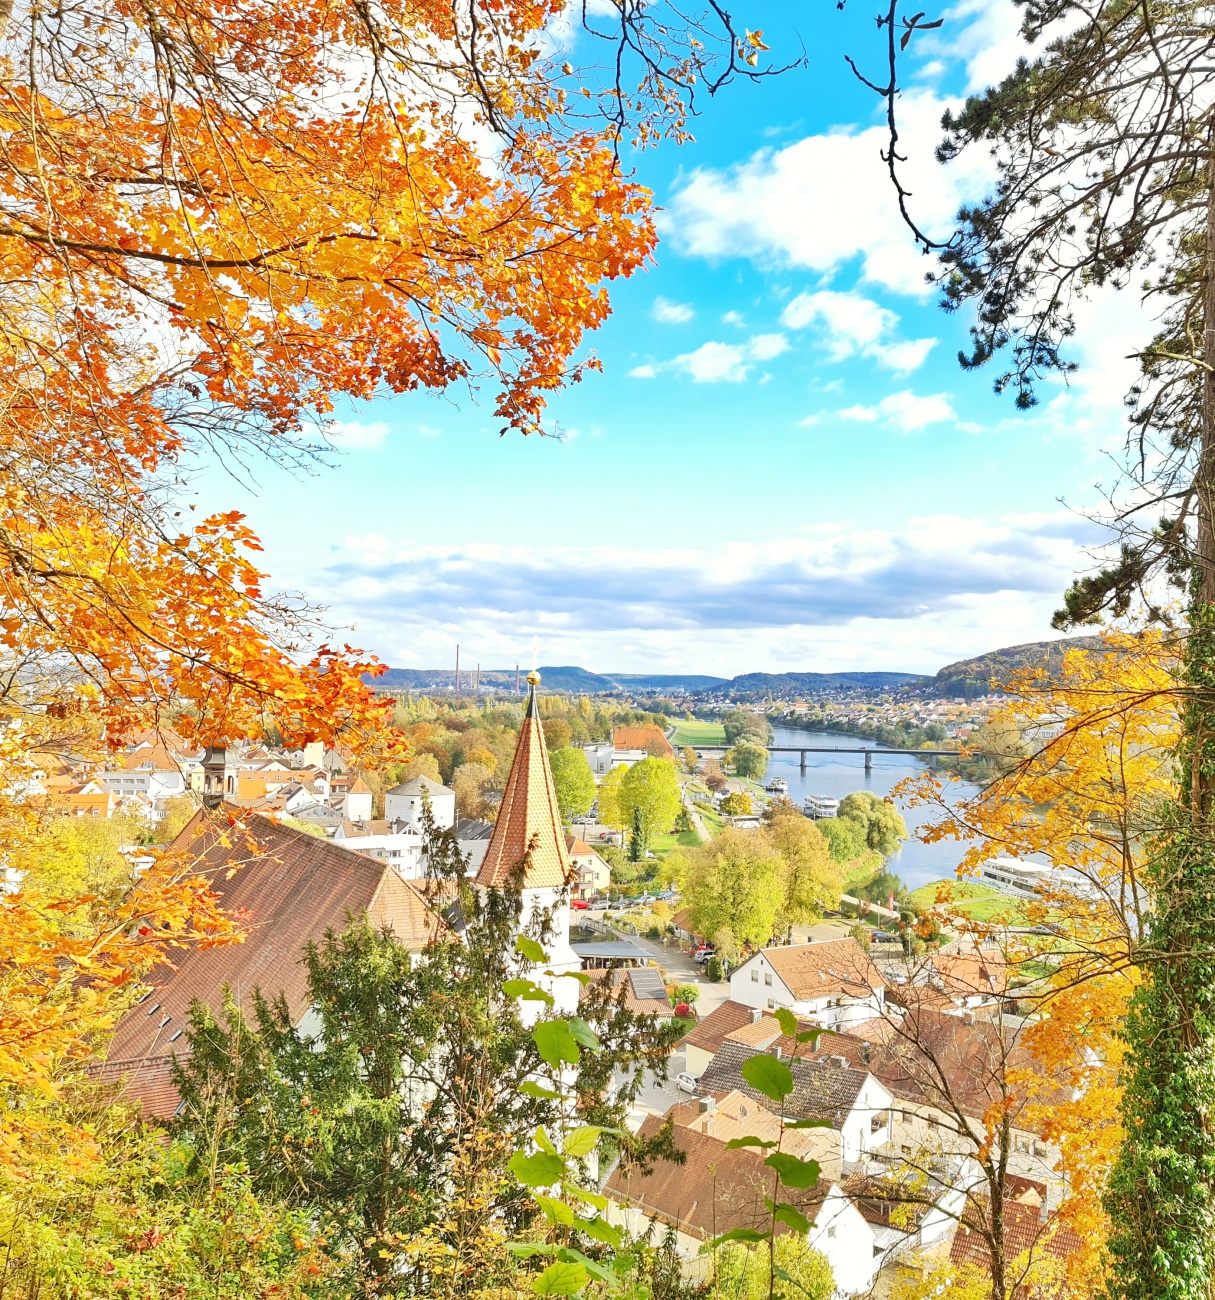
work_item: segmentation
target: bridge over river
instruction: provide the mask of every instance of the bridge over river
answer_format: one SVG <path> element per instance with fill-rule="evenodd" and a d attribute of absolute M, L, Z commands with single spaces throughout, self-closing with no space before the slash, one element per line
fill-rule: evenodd
<path fill-rule="evenodd" d="M 800 757 L 800 767 L 803 772 L 807 769 L 806 754 L 826 754 L 856 756 L 864 755 L 864 770 L 867 774 L 872 772 L 872 759 L 874 755 L 899 755 L 928 759 L 930 768 L 936 768 L 936 760 L 942 757 L 957 757 L 960 751 L 952 750 L 887 748 L 877 747 L 844 747 L 838 746 L 824 747 L 789 745 L 768 745 L 763 747 L 770 753 L 797 753 Z M 706 745 L 696 744 L 692 746 L 700 757 L 723 755 L 733 747 L 728 745 Z"/>

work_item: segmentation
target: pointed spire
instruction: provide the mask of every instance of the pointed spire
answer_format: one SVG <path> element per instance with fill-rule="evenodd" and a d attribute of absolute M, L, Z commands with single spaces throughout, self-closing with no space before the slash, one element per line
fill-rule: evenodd
<path fill-rule="evenodd" d="M 567 883 L 570 870 L 564 833 L 548 759 L 544 734 L 539 715 L 536 688 L 541 678 L 536 670 L 528 674 L 529 693 L 520 735 L 490 841 L 475 881 L 482 886 L 502 887 L 509 883 L 512 870 L 532 846 L 531 860 L 523 883 L 523 888 L 557 888 Z"/>

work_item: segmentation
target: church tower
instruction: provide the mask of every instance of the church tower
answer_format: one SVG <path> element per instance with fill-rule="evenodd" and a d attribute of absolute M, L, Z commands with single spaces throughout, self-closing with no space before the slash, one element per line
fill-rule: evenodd
<path fill-rule="evenodd" d="M 513 871 L 530 851 L 530 857 L 522 882 L 522 923 L 539 912 L 552 914 L 552 933 L 544 944 L 549 957 L 548 967 L 558 974 L 579 970 L 582 964 L 569 943 L 569 889 L 572 873 L 540 718 L 536 690 L 540 678 L 537 671 L 528 674 L 529 692 L 523 723 L 492 835 L 474 883 L 484 890 L 508 886 Z M 572 979 L 544 980 L 542 976 L 532 975 L 554 995 L 557 1011 L 576 1011 L 580 984 Z"/>

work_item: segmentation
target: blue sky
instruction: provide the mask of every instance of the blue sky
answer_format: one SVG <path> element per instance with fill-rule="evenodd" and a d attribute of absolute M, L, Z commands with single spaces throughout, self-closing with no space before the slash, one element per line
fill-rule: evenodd
<path fill-rule="evenodd" d="M 1069 388 L 1047 389 L 1037 410 L 1021 415 L 990 390 L 994 373 L 963 373 L 955 362 L 967 321 L 942 314 L 922 282 L 928 267 L 899 223 L 880 159 L 879 103 L 846 69 L 845 51 L 880 73 L 872 12 L 855 0 L 841 13 L 826 0 L 785 7 L 754 0 L 738 22 L 764 31 L 777 59 L 808 50 L 810 66 L 759 85 L 730 87 L 693 124 L 695 144 L 655 148 L 633 159 L 639 178 L 656 192 L 663 238 L 652 269 L 612 288 L 613 317 L 589 342 L 604 368 L 552 402 L 551 418 L 565 438 L 497 437 L 490 394 L 386 399 L 343 413 L 337 467 L 302 480 L 266 466 L 254 494 L 210 474 L 200 492 L 206 503 L 244 509 L 266 545 L 265 564 L 276 584 L 323 604 L 346 638 L 396 666 L 445 666 L 461 643 L 463 664 L 578 663 L 595 670 L 711 672 L 870 669 L 926 670 L 1001 645 L 1050 636 L 1049 613 L 1098 536 L 1082 512 L 1098 503 L 1122 437 L 1121 398 L 1129 380 L 1121 341 L 1139 322 L 1137 304 L 1110 299 L 1082 308 L 1075 354 L 1082 371 Z M 925 226 L 944 233 L 959 201 L 982 193 L 990 163 L 981 156 L 944 170 L 930 159 L 944 104 L 1009 69 L 1018 49 L 1012 0 L 963 0 L 938 36 L 922 38 L 903 106 L 915 208 Z"/>

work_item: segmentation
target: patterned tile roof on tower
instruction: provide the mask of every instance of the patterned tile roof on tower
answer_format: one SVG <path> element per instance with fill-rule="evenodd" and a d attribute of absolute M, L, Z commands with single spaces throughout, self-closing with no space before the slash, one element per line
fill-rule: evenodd
<path fill-rule="evenodd" d="M 524 888 L 560 888 L 569 883 L 571 870 L 565 846 L 565 835 L 554 788 L 536 696 L 539 673 L 529 674 L 530 692 L 520 734 L 490 841 L 475 881 L 481 886 L 504 887 L 529 851 L 530 857 L 522 883 Z"/>

